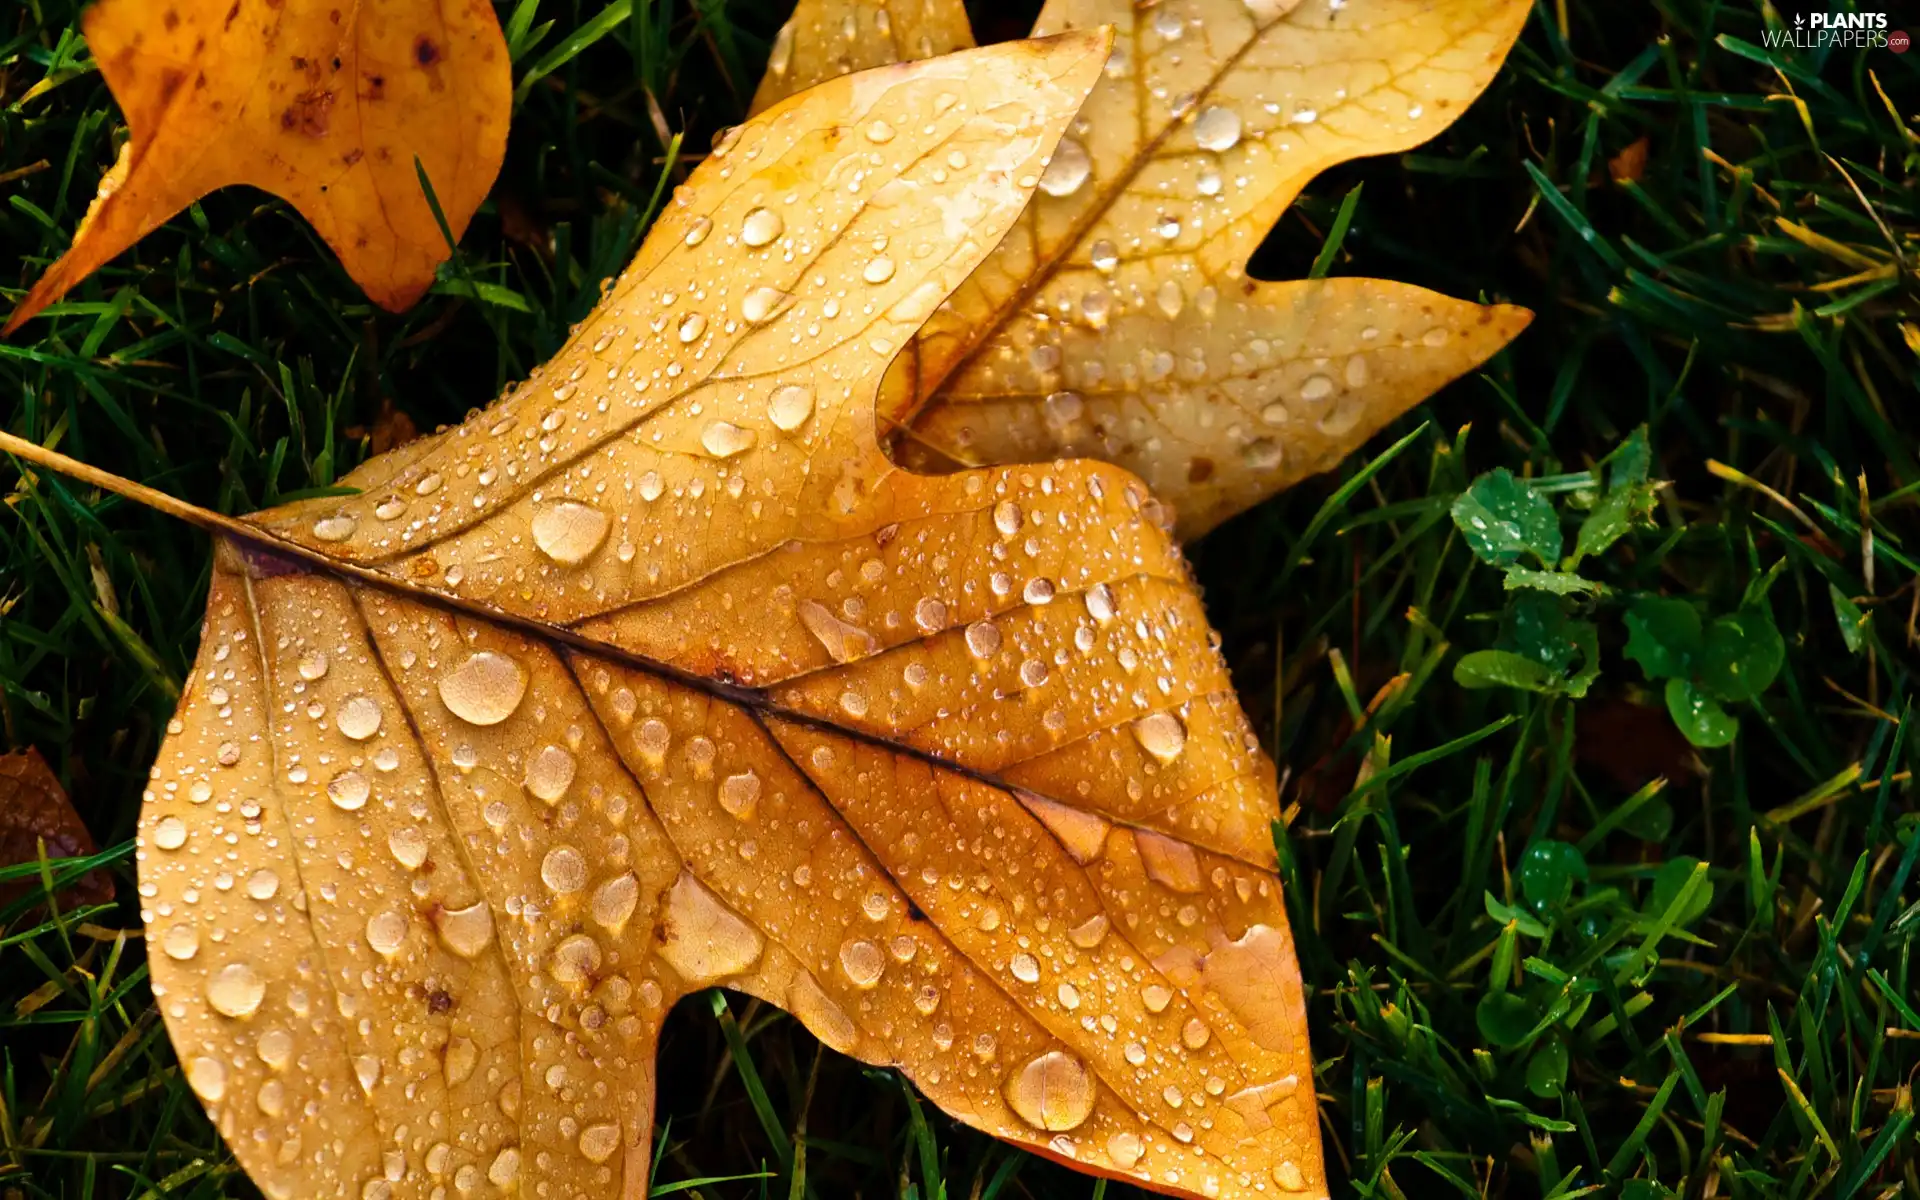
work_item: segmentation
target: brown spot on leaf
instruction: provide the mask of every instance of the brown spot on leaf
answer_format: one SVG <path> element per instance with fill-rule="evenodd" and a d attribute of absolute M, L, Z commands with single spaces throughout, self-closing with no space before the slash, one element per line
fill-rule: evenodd
<path fill-rule="evenodd" d="M 323 137 L 328 133 L 330 121 L 330 111 L 334 101 L 334 93 L 330 90 L 315 90 L 301 93 L 282 114 L 281 122 L 283 129 L 316 138 Z"/>
<path fill-rule="evenodd" d="M 423 35 L 415 41 L 414 50 L 415 61 L 422 67 L 431 67 L 440 61 L 442 53 L 437 44 L 429 37 Z"/>
<path fill-rule="evenodd" d="M 1189 483 L 1201 483 L 1212 477 L 1215 472 L 1215 464 L 1212 459 L 1202 456 L 1197 456 L 1190 460 L 1187 475 Z"/>

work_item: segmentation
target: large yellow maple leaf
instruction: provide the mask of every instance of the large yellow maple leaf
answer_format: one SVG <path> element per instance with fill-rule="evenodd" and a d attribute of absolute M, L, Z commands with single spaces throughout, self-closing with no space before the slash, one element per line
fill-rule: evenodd
<path fill-rule="evenodd" d="M 890 361 L 1014 223 L 1108 53 L 1106 35 L 1082 33 L 847 76 L 772 108 L 721 145 L 677 194 L 636 260 L 552 363 L 468 423 L 371 461 L 345 480 L 359 491 L 231 521 L 89 474 L 208 525 L 220 535 L 202 648 L 144 797 L 137 854 L 156 996 L 191 1085 L 254 1180 L 271 1196 L 647 1195 L 655 1039 L 674 1000 L 709 985 L 736 988 L 786 1008 L 831 1048 L 900 1070 L 956 1119 L 1078 1168 L 1189 1196 L 1325 1194 L 1303 995 L 1274 861 L 1275 778 L 1240 709 L 1183 563 L 1139 481 L 1112 466 L 1083 462 L 914 476 L 881 453 L 872 400 Z M 56 455 L 0 434 L 0 447 L 71 471 Z"/>
<path fill-rule="evenodd" d="M 1394 418 L 1495 353 L 1524 328 L 1531 314 L 1507 305 L 1483 307 L 1408 285 L 1359 277 L 1262 283 L 1245 274 L 1247 258 L 1312 177 L 1344 160 L 1408 149 L 1441 133 L 1492 80 L 1532 6 L 1521 0 L 1049 0 L 1034 32 L 1113 25 L 1117 42 L 1104 74 L 1050 166 L 1034 205 L 1002 245 L 929 323 L 882 393 L 881 412 L 901 461 L 922 469 L 1086 456 L 1127 466 L 1175 509 L 1181 534 L 1191 537 L 1307 476 L 1328 469 Z M 841 20 L 842 0 L 802 0 L 782 39 L 791 51 L 762 85 L 762 103 L 856 63 L 884 62 L 900 48 L 873 23 Z M 961 0 L 888 0 L 889 28 L 936 29 L 957 46 L 967 18 Z"/>

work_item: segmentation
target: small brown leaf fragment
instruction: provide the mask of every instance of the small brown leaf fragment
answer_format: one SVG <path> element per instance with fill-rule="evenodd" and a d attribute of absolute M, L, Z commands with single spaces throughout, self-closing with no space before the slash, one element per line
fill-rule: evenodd
<path fill-rule="evenodd" d="M 38 861 L 42 842 L 48 859 L 88 857 L 98 851 L 93 839 L 59 781 L 36 749 L 0 755 L 0 867 Z M 107 903 L 114 897 L 111 877 L 99 870 L 90 871 L 58 896 L 62 907 Z M 35 880 L 0 884 L 0 908 L 40 886 Z"/>
<path fill-rule="evenodd" d="M 167 0 L 161 20 L 154 21 L 154 0 L 97 0 L 82 17 L 87 41 L 126 119 L 131 134 L 77 229 L 70 249 L 45 273 L 8 319 L 7 334 L 193 201 L 223 186 L 249 184 L 281 197 L 308 218 L 370 298 L 391 311 L 406 309 L 429 287 L 448 249 L 417 178 L 418 160 L 457 238 L 490 188 L 502 160 L 512 95 L 507 51 L 494 9 L 486 0 L 450 0 L 430 6 L 407 0 Z"/>
<path fill-rule="evenodd" d="M 1650 140 L 1643 136 L 1625 147 L 1608 160 L 1610 176 L 1616 182 L 1638 182 L 1644 175 L 1649 160 Z"/>

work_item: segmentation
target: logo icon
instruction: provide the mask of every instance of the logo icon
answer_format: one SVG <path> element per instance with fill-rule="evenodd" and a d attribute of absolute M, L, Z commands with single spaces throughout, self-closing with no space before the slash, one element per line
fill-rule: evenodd
<path fill-rule="evenodd" d="M 1887 48 L 1895 54 L 1904 54 L 1911 47 L 1911 37 L 1906 31 L 1892 31 L 1887 36 Z"/>

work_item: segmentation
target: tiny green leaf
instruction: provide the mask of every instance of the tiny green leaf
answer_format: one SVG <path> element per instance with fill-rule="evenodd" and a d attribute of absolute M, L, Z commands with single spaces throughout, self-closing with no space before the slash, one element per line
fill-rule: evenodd
<path fill-rule="evenodd" d="M 1871 618 L 1842 591 L 1836 585 L 1829 583 L 1830 598 L 1840 634 L 1850 654 L 1858 654 L 1864 645 L 1865 628 Z"/>
<path fill-rule="evenodd" d="M 1570 567 L 1578 564 L 1582 559 L 1602 553 L 1630 531 L 1636 523 L 1650 515 L 1654 504 L 1654 488 L 1645 484 L 1633 484 L 1611 490 L 1600 501 L 1582 523 L 1576 538 L 1576 544 Z"/>
<path fill-rule="evenodd" d="M 1665 862 L 1655 875 L 1651 892 L 1641 911 L 1647 922 L 1659 921 L 1687 888 L 1700 864 L 1698 859 L 1682 856 Z M 1698 919 L 1711 906 L 1714 889 L 1710 878 L 1705 878 L 1688 899 L 1687 903 L 1673 918 L 1673 925 L 1683 927 Z"/>
<path fill-rule="evenodd" d="M 1574 882 L 1588 877 L 1588 865 L 1577 848 L 1564 842 L 1548 839 L 1534 843 L 1523 853 L 1515 873 L 1522 894 L 1536 909 L 1562 905 L 1570 898 Z"/>
<path fill-rule="evenodd" d="M 1684 601 L 1664 598 L 1643 598 L 1635 602 L 1626 615 L 1625 622 L 1629 636 L 1624 655 L 1640 665 L 1649 679 L 1672 678 L 1686 675 L 1702 643 L 1701 619 L 1696 611 Z"/>
<path fill-rule="evenodd" d="M 1543 571 L 1514 566 L 1507 567 L 1504 586 L 1507 591 L 1533 589 L 1559 595 L 1604 592 L 1602 585 L 1570 572 L 1558 571 Z"/>
<path fill-rule="evenodd" d="M 1532 1004 L 1513 992 L 1490 992 L 1482 996 L 1476 1007 L 1476 1022 L 1483 1037 L 1492 1045 L 1505 1048 L 1522 1044 L 1537 1024 L 1539 1015 Z"/>
<path fill-rule="evenodd" d="M 1484 650 L 1466 654 L 1455 664 L 1454 679 L 1462 687 L 1473 688 L 1512 687 L 1543 694 L 1551 694 L 1559 691 L 1564 680 L 1561 671 L 1538 663 L 1513 652 L 1501 650 Z"/>
<path fill-rule="evenodd" d="M 1569 1065 L 1569 1053 L 1564 1043 L 1555 1040 L 1542 1042 L 1528 1061 L 1526 1076 L 1528 1089 L 1535 1095 L 1542 1098 L 1552 1098 L 1560 1095 L 1564 1087 Z"/>
<path fill-rule="evenodd" d="M 1450 513 L 1475 555 L 1483 561 L 1499 567 L 1510 566 L 1526 554 L 1532 554 L 1545 568 L 1557 565 L 1564 545 L 1558 519 L 1551 504 L 1534 489 L 1503 467 L 1481 476 L 1457 498 Z"/>
<path fill-rule="evenodd" d="M 1683 678 L 1668 679 L 1665 693 L 1669 713 L 1682 734 L 1694 745 L 1704 748 L 1718 748 L 1731 744 L 1738 732 L 1738 721 L 1727 713 L 1714 697 L 1696 688 L 1690 680 Z"/>
<path fill-rule="evenodd" d="M 1766 610 L 1756 608 L 1716 619 L 1707 630 L 1698 664 L 1700 683 L 1703 689 L 1724 702 L 1754 700 L 1768 688 L 1777 676 L 1784 662 L 1785 643 Z"/>

